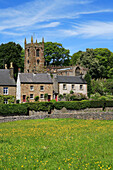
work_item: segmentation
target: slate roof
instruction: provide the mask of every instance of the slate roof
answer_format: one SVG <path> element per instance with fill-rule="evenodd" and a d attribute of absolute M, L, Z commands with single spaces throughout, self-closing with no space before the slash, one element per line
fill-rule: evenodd
<path fill-rule="evenodd" d="M 36 83 L 34 84 L 38 83 L 49 84 L 47 83 L 52 84 L 53 83 L 50 75 L 49 74 L 41 73 L 34 74 L 32 73 L 21 73 L 19 74 L 20 80 L 20 82 L 23 83 Z"/>
<path fill-rule="evenodd" d="M 80 76 L 57 76 L 58 83 L 63 83 L 72 84 L 70 83 L 77 84 L 87 84 L 87 82 Z"/>
<path fill-rule="evenodd" d="M 0 69 L 0 86 L 16 86 L 15 80 L 10 77 L 10 70 L 8 69 Z"/>

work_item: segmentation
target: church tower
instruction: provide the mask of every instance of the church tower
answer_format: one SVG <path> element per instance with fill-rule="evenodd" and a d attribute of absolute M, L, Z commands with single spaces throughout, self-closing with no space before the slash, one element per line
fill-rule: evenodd
<path fill-rule="evenodd" d="M 37 39 L 35 43 L 33 43 L 33 38 L 31 35 L 31 43 L 28 43 L 27 45 L 26 38 L 25 39 L 24 46 L 25 44 L 25 54 L 24 69 L 24 73 L 40 73 L 44 71 L 44 61 L 45 63 L 44 56 L 44 38 L 42 38 L 42 43 L 38 44 L 40 43 L 37 43 Z"/>

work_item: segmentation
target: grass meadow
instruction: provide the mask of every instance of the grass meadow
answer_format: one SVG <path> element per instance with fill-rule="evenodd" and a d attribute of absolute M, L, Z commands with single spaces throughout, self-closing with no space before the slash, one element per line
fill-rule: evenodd
<path fill-rule="evenodd" d="M 43 120 L 28 120 L 3 123 L 0 124 L 0 170 L 5 169 L 9 170 L 12 169 L 27 169 L 33 170 L 31 169 L 46 170 L 66 170 L 70 169 L 73 170 L 77 169 L 84 170 L 95 170 L 102 169 L 104 170 L 113 169 L 113 121 L 109 121 L 89 120 L 63 119 L 45 119 Z"/>

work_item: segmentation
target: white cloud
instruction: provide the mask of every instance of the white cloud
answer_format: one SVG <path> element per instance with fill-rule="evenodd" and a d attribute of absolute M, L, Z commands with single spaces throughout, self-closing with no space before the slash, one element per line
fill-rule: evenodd
<path fill-rule="evenodd" d="M 66 36 L 77 36 L 77 35 L 81 36 L 85 38 L 98 37 L 112 39 L 113 37 L 113 22 L 105 22 L 91 21 L 93 22 L 86 23 L 82 23 L 75 26 L 72 26 L 74 27 L 70 30 L 61 30 L 62 33 L 63 31 L 63 35 Z"/>
<path fill-rule="evenodd" d="M 16 35 L 20 35 L 28 33 L 30 31 L 34 32 L 41 28 L 43 29 L 45 28 L 49 28 L 58 27 L 62 21 L 62 19 L 72 19 L 79 18 L 81 14 L 82 15 L 86 15 L 98 13 L 109 12 L 113 12 L 113 11 L 109 9 L 93 10 L 92 11 L 88 10 L 89 11 L 85 10 L 84 12 L 84 8 L 82 8 L 85 5 L 93 2 L 93 0 L 42 0 L 36 0 L 26 3 L 14 8 L 0 9 L 0 29 L 1 33 L 5 34 L 5 32 L 8 36 L 8 33 L 16 36 Z M 79 34 L 74 31 L 67 30 L 68 32 L 72 32 L 69 34 Z M 18 34 L 17 31 L 22 31 Z M 81 8 L 78 8 L 78 7 L 82 7 Z"/>

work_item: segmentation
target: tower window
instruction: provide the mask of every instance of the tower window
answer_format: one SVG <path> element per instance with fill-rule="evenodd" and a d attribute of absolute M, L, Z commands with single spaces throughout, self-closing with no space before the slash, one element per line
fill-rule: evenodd
<path fill-rule="evenodd" d="M 28 58 L 30 55 L 30 49 L 28 49 Z"/>
<path fill-rule="evenodd" d="M 37 64 L 39 64 L 39 60 L 37 60 Z"/>
<path fill-rule="evenodd" d="M 28 63 L 29 65 L 29 60 L 27 61 Z"/>
<path fill-rule="evenodd" d="M 36 52 L 36 56 L 39 57 L 39 49 L 37 49 Z"/>

